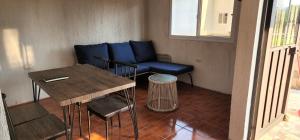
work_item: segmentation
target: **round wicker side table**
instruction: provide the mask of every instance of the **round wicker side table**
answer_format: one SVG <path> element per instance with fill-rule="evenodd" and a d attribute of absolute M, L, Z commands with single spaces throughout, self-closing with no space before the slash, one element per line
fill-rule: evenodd
<path fill-rule="evenodd" d="M 164 74 L 156 74 L 149 76 L 148 80 L 149 80 L 148 94 L 147 103 L 147 107 L 152 110 L 154 111 L 161 112 L 168 112 L 177 109 L 178 105 L 177 84 L 176 86 L 177 77 L 172 75 Z"/>

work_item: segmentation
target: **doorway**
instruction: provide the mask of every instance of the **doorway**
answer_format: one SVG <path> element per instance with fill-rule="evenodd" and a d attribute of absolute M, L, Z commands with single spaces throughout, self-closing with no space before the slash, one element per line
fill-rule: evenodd
<path fill-rule="evenodd" d="M 282 121 L 274 127 L 264 135 L 262 136 L 261 140 L 278 139 L 299 140 L 300 138 L 300 130 L 299 132 L 300 126 L 300 72 L 300 58 L 299 54 L 298 54 L 295 59 L 294 64 L 293 74 L 292 76 L 291 87 L 287 101 L 286 110 L 286 117 L 284 121 Z"/>
<path fill-rule="evenodd" d="M 300 9 L 300 0 L 266 0 L 264 4 L 265 6 L 261 32 L 262 32 L 260 55 L 260 60 L 258 60 L 258 64 L 256 84 L 256 94 L 254 98 L 254 104 L 252 112 L 252 118 L 250 138 L 253 139 L 260 139 L 273 128 L 282 122 L 287 117 L 287 108 L 291 84 L 292 75 L 293 75 L 292 71 L 294 66 L 295 58 L 299 43 L 299 36 L 298 38 L 299 31 Z"/>

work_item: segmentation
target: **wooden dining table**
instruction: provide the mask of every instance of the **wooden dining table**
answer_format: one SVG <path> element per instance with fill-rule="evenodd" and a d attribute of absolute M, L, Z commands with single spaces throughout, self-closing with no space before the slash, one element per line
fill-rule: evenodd
<path fill-rule="evenodd" d="M 138 131 L 136 114 L 135 105 L 135 96 L 135 91 L 134 89 L 136 85 L 135 81 L 122 77 L 116 75 L 106 70 L 101 69 L 87 64 L 81 65 L 78 64 L 73 66 L 33 72 L 28 73 L 28 74 L 32 81 L 33 97 L 35 102 L 38 102 L 40 98 L 41 89 L 44 91 L 54 100 L 60 105 L 62 109 L 66 132 L 67 139 L 72 139 L 72 129 L 74 116 L 70 112 L 71 107 L 78 103 L 85 103 L 97 98 L 101 97 L 118 92 L 124 92 L 128 105 L 129 109 L 134 130 L 135 139 L 138 139 Z M 61 80 L 53 81 L 51 80 L 61 78 Z M 70 129 L 70 133 L 66 130 Z"/>

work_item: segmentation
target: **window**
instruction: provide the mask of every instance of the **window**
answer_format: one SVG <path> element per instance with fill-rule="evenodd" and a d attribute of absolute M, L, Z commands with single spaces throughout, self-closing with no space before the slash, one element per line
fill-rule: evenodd
<path fill-rule="evenodd" d="M 197 32 L 197 24 L 198 6 L 198 0 L 188 0 L 188 3 L 187 0 L 173 0 L 172 7 L 172 35 L 194 36 L 195 36 Z"/>
<path fill-rule="evenodd" d="M 221 38 L 224 40 L 231 40 L 233 35 L 232 29 L 234 18 L 234 0 L 172 0 L 171 17 L 171 29 L 170 33 L 172 37 L 183 37 L 185 38 L 190 37 L 198 39 L 205 38 L 210 38 L 210 40 L 213 38 Z"/>

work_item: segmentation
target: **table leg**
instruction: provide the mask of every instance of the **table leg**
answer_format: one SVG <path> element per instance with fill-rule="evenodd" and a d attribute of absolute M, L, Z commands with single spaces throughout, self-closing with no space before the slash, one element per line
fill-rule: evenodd
<path fill-rule="evenodd" d="M 70 126 L 71 124 L 71 105 L 68 105 L 68 116 L 67 114 L 68 118 L 69 122 L 68 122 Z"/>
<path fill-rule="evenodd" d="M 63 115 L 65 128 L 66 134 L 66 140 L 70 140 L 68 129 L 68 122 L 67 118 L 68 114 L 67 115 L 68 111 L 68 107 L 64 107 L 62 108 L 63 110 Z"/>
<path fill-rule="evenodd" d="M 79 119 L 78 118 L 79 121 L 79 127 L 80 137 L 82 137 L 82 118 L 81 107 L 81 103 L 80 102 L 76 104 L 78 108 L 78 113 L 79 117 L 78 115 Z"/>
<path fill-rule="evenodd" d="M 38 87 L 37 100 L 40 101 L 40 96 L 41 90 L 40 86 L 38 86 Z"/>
<path fill-rule="evenodd" d="M 63 115 L 65 127 L 66 133 L 67 131 L 66 136 L 67 140 L 71 140 L 72 139 L 73 131 L 74 118 L 75 114 L 74 116 L 74 111 L 75 107 L 73 107 L 72 113 L 71 110 L 71 105 L 67 105 L 69 106 L 64 106 L 63 109 Z M 68 130 L 69 127 L 69 132 Z"/>
<path fill-rule="evenodd" d="M 74 119 L 75 113 L 74 115 L 75 106 L 74 104 L 73 109 L 71 115 L 72 121 L 71 119 L 70 133 L 70 139 L 72 140 L 73 132 Z"/>
<path fill-rule="evenodd" d="M 135 140 L 138 140 L 138 127 L 136 113 L 135 105 L 136 107 L 135 98 L 135 90 L 133 87 L 131 90 L 133 98 L 131 99 L 133 100 L 131 100 L 128 89 L 126 90 L 124 90 L 124 92 L 126 99 L 129 109 L 129 110 L 131 117 L 133 125 L 134 131 Z"/>
<path fill-rule="evenodd" d="M 36 99 L 36 84 L 32 79 L 32 84 L 33 96 L 34 102 L 38 101 Z"/>
<path fill-rule="evenodd" d="M 34 102 L 38 102 L 40 99 L 40 95 L 41 89 L 32 79 L 32 84 L 33 96 Z"/>

